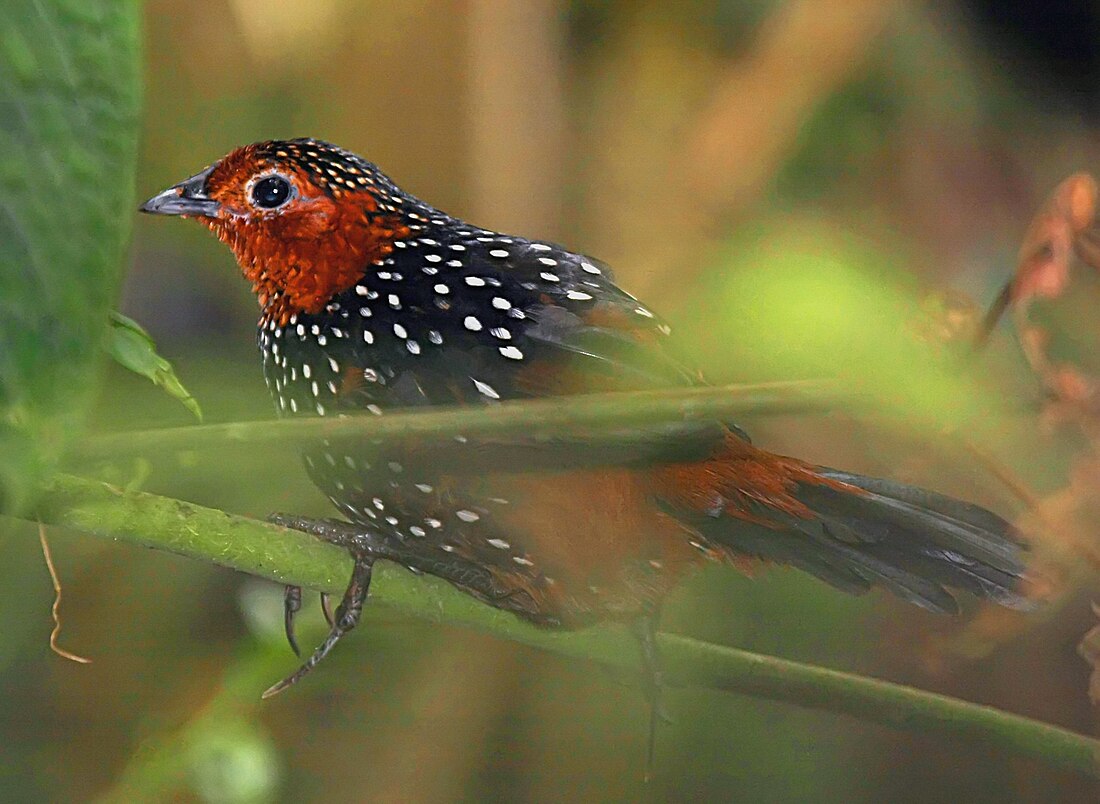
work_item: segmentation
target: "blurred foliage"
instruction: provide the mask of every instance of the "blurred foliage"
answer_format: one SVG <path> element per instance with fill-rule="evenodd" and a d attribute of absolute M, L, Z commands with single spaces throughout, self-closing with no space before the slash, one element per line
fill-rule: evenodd
<path fill-rule="evenodd" d="M 844 387 L 868 393 L 899 415 L 925 427 L 959 425 L 989 405 L 972 385 L 972 378 L 916 337 L 906 324 L 918 314 L 921 296 L 911 273 L 898 264 L 898 257 L 836 230 L 826 222 L 803 216 L 786 216 L 757 227 L 745 227 L 727 246 L 726 270 L 713 272 L 699 282 L 700 316 L 686 327 L 688 336 L 701 345 L 699 352 L 708 376 L 739 379 L 794 379 L 841 378 Z M 694 331 L 702 323 L 707 332 Z"/>
<path fill-rule="evenodd" d="M 28 504 L 35 484 L 49 473 L 69 439 L 79 431 L 91 396 L 106 314 L 116 295 L 124 247 L 130 231 L 140 87 L 138 55 L 139 8 L 136 2 L 104 1 L 44 3 L 12 0 L 0 8 L 0 191 L 4 200 L 0 218 L 0 352 L 0 509 L 19 510 Z"/>
<path fill-rule="evenodd" d="M 107 351 L 120 365 L 146 378 L 178 400 L 201 422 L 202 414 L 200 405 L 179 380 L 171 364 L 157 353 L 155 344 L 148 332 L 136 322 L 120 313 L 111 311 L 107 336 Z"/>
<path fill-rule="evenodd" d="M 1087 440 L 1028 415 L 1007 419 L 988 413 L 1000 403 L 1032 404 L 1038 388 L 1012 340 L 998 331 L 979 367 L 931 357 L 908 327 L 929 293 L 953 290 L 983 307 L 1007 278 L 1026 222 L 1058 181 L 1098 160 L 1094 120 L 1067 106 L 1060 85 L 1029 68 L 1026 91 L 1004 77 L 1018 52 L 967 16 L 962 4 L 700 0 L 680 5 L 612 0 L 530 3 L 465 0 L 317 0 L 310 4 L 233 0 L 188 4 L 151 0 L 146 4 L 148 107 L 144 115 L 139 187 L 151 194 L 247 140 L 319 135 L 367 155 L 417 195 L 477 222 L 553 239 L 611 261 L 622 283 L 672 318 L 688 356 L 717 381 L 836 375 L 884 396 L 897 414 L 889 423 L 854 421 L 848 413 L 742 422 L 761 445 L 835 465 L 922 482 L 1010 513 L 1017 502 L 945 428 L 964 433 L 1040 493 L 1059 489 Z M 632 680 L 448 627 L 429 627 L 373 613 L 308 685 L 261 707 L 256 694 L 294 662 L 261 621 L 279 618 L 278 591 L 207 566 L 58 533 L 50 536 L 65 587 L 65 642 L 96 663 L 75 668 L 48 653 L 50 588 L 31 530 L 11 525 L 0 536 L 7 555 L 0 582 L 5 639 L 0 650 L 0 780 L 13 800 L 76 800 L 107 793 L 123 798 L 229 800 L 751 800 L 756 801 L 1087 800 L 1095 790 L 1076 779 L 956 741 L 940 743 L 740 697 L 670 690 L 671 724 L 660 730 L 656 782 L 641 786 L 645 707 Z M 85 241 L 87 220 L 114 226 L 127 202 L 129 168 L 116 165 L 93 198 L 74 191 L 69 176 L 93 169 L 20 139 L 28 118 L 64 135 L 78 114 L 77 146 L 93 151 L 97 171 L 134 144 L 113 120 L 135 114 L 133 77 L 113 83 L 56 55 L 71 45 L 87 65 L 116 65 L 134 52 L 99 30 L 130 5 L 14 2 L 0 12 L 0 102 L 20 113 L 0 115 L 2 194 L 29 199 L 1 217 L 0 284 L 1 333 L 78 359 L 31 379 L 35 406 L 65 392 L 65 421 L 77 419 L 89 351 L 98 346 L 122 232 Z M 1096 725 L 1084 699 L 1088 672 L 1072 646 L 1095 621 L 1087 603 L 1096 586 L 1073 587 L 1051 621 L 1001 628 L 972 663 L 946 649 L 986 619 L 941 620 L 879 596 L 852 600 L 797 574 L 770 571 L 750 580 L 716 568 L 685 584 L 664 611 L 666 629 L 943 690 L 1088 732 Z M 254 348 L 255 305 L 224 248 L 193 226 L 140 222 L 122 308 L 148 329 L 213 422 L 271 415 Z M 298 464 L 276 450 L 229 451 L 150 456 L 149 490 L 257 517 L 274 510 L 330 515 Z M 113 366 L 94 417 L 96 427 L 114 429 L 189 423 L 189 413 L 142 378 Z M 1081 290 L 1035 307 L 1052 334 L 1051 353 L 1088 362 L 1094 275 L 1081 274 Z M 35 364 L 0 353 L 5 418 L 0 463 L 21 458 L 8 440 L 56 431 L 53 417 L 13 429 L 9 383 Z M 68 98 L 71 79 L 117 96 L 99 105 L 28 103 L 34 87 Z M 38 261 L 19 256 L 18 223 L 60 237 Z M 52 272 L 30 307 L 21 293 L 39 275 L 21 266 Z M 70 319 L 95 337 L 61 343 Z M 72 320 L 45 306 L 80 303 Z M 126 483 L 134 469 L 120 464 L 112 475 Z M 1072 526 L 1091 537 L 1088 515 Z M 321 629 L 316 607 L 301 618 Z"/>

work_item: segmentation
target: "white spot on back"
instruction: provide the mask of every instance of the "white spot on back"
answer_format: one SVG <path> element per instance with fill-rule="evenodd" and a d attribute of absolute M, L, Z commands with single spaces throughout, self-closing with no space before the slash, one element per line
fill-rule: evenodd
<path fill-rule="evenodd" d="M 471 378 L 477 390 L 482 394 L 493 399 L 500 399 L 499 393 L 490 385 L 475 378 Z"/>

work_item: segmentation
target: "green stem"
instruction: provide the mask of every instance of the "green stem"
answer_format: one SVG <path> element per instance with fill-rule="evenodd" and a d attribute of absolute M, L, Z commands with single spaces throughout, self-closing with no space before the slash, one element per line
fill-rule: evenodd
<path fill-rule="evenodd" d="M 999 710 L 882 681 L 702 642 L 664 633 L 659 637 L 670 681 L 675 684 L 728 691 L 840 713 L 901 729 L 960 735 L 1100 779 L 1100 741 Z M 38 514 L 42 521 L 188 556 L 275 580 L 339 594 L 350 572 L 350 560 L 341 550 L 296 532 L 177 500 L 117 488 L 73 476 L 59 474 L 45 491 Z M 417 577 L 389 565 L 376 568 L 371 600 L 419 618 L 468 627 L 550 651 L 620 667 L 637 667 L 637 647 L 623 628 L 603 627 L 574 632 L 539 630 L 501 611 L 484 606 L 436 579 Z"/>
<path fill-rule="evenodd" d="M 579 395 L 549 399 L 502 403 L 491 408 L 477 407 L 428 409 L 377 416 L 366 414 L 321 418 L 298 418 L 275 421 L 242 422 L 115 433 L 95 436 L 77 447 L 77 457 L 87 459 L 246 445 L 277 444 L 293 447 L 314 446 L 320 440 L 359 436 L 383 441 L 408 438 L 451 440 L 457 435 L 502 437 L 519 434 L 536 441 L 584 430 L 616 430 L 631 426 L 724 420 L 748 413 L 784 414 L 826 409 L 842 404 L 850 406 L 857 400 L 853 394 L 840 391 L 833 382 L 802 381 L 621 393 Z"/>

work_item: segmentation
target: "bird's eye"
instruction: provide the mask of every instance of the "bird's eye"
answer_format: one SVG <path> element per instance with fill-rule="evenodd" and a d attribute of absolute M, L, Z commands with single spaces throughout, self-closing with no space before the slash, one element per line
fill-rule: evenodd
<path fill-rule="evenodd" d="M 251 200 L 255 206 L 265 209 L 273 209 L 281 206 L 289 200 L 292 194 L 290 183 L 284 178 L 280 176 L 269 176 L 256 182 L 251 189 Z"/>

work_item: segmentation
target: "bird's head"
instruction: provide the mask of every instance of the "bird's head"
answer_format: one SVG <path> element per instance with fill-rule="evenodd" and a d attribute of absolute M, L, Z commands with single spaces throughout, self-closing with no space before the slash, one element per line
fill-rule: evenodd
<path fill-rule="evenodd" d="M 139 208 L 144 212 L 197 218 L 231 248 L 258 297 L 266 319 L 284 323 L 294 314 L 320 312 L 332 297 L 355 284 L 373 264 L 379 263 L 393 248 L 393 242 L 409 235 L 402 208 L 404 198 L 396 187 L 370 163 L 346 151 L 316 139 L 259 142 L 236 149 L 206 169 L 152 197 Z"/>

